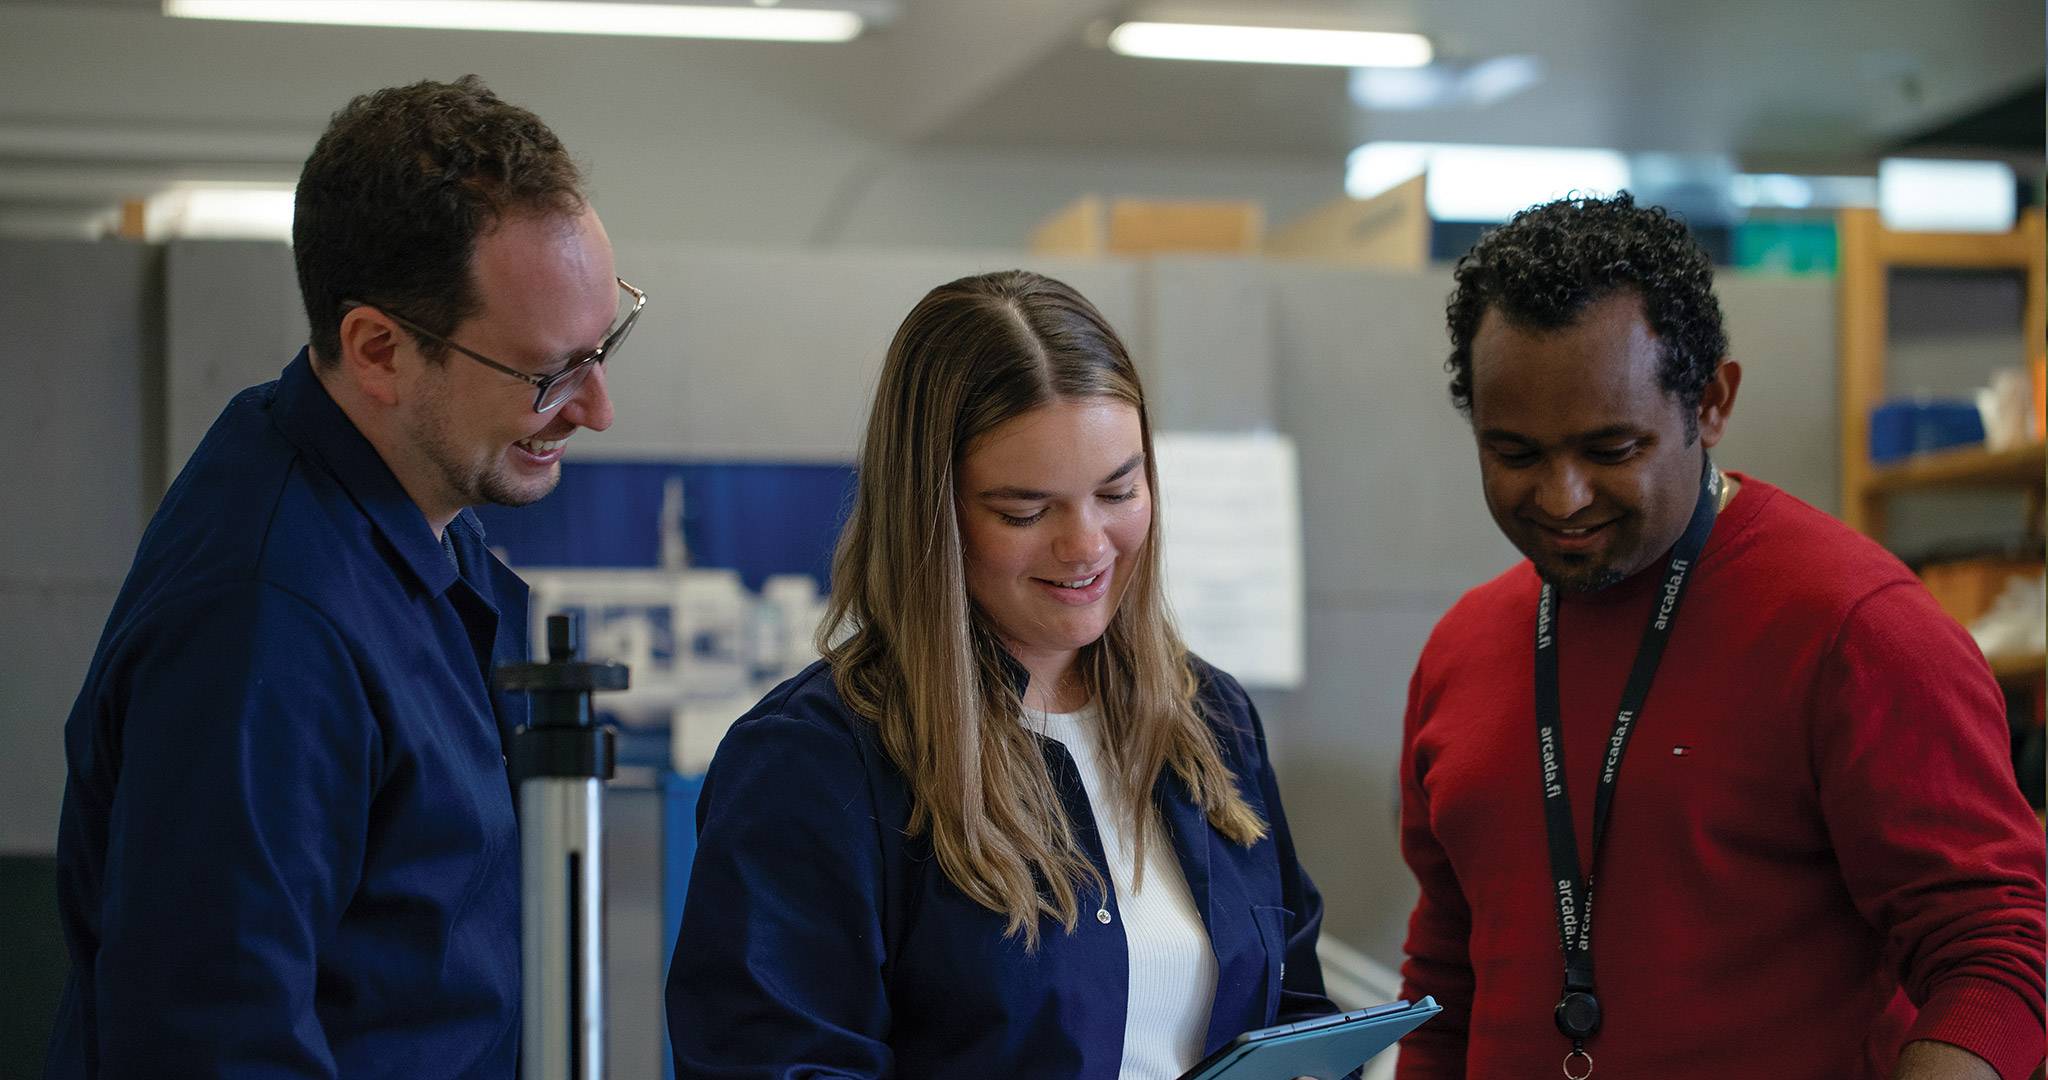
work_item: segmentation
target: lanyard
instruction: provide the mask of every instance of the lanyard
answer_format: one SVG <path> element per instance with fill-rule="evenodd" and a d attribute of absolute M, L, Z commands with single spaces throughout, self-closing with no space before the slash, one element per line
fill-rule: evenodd
<path fill-rule="evenodd" d="M 1599 1028 L 1600 1012 L 1593 994 L 1594 968 L 1592 949 L 1592 873 L 1609 818 L 1621 761 L 1676 620 L 1677 608 L 1716 518 L 1718 495 L 1715 471 L 1709 461 L 1703 467 L 1698 500 L 1687 528 L 1671 552 L 1666 575 L 1651 614 L 1619 705 L 1596 789 L 1591 857 L 1582 876 L 1563 762 L 1555 590 L 1548 582 L 1541 587 L 1535 634 L 1535 705 L 1551 869 L 1564 962 L 1564 992 L 1555 1012 L 1559 1029 L 1575 1041 L 1574 1056 L 1583 1056 L 1583 1042 Z"/>

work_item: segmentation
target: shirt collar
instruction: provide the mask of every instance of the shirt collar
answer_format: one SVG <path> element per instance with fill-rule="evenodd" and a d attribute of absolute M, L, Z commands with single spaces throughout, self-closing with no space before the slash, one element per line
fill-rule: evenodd
<path fill-rule="evenodd" d="M 308 349 L 303 348 L 283 372 L 277 384 L 273 421 L 283 436 L 334 477 L 390 545 L 400 561 L 429 593 L 440 595 L 459 578 L 417 504 L 408 495 L 381 456 L 327 392 L 313 371 Z M 458 546 L 466 549 L 470 541 L 481 544 L 482 528 L 467 508 L 456 517 L 464 526 L 454 537 Z"/>

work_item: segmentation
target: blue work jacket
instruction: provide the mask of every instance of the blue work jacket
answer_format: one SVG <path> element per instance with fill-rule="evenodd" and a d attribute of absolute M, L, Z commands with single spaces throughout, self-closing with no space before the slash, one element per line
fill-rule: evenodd
<path fill-rule="evenodd" d="M 389 469 L 317 381 L 303 350 L 276 382 L 244 390 L 223 412 L 170 489 L 146 531 L 64 731 L 69 765 L 58 849 L 61 920 L 72 964 L 46 1068 L 50 1077 L 512 1077 L 516 1068 L 520 997 L 519 844 L 503 748 L 526 702 L 489 691 L 489 668 L 525 658 L 526 587 L 488 552 L 475 517 L 466 511 L 449 526 L 461 573 Z"/>
<path fill-rule="evenodd" d="M 948 880 L 934 858 L 928 833 L 909 838 L 910 792 L 874 727 L 846 708 L 823 661 L 780 686 L 735 725 L 717 750 L 698 804 L 698 848 L 665 996 L 677 1078 L 1113 1078 L 1122 1059 L 1128 985 L 1126 942 L 1115 896 L 1087 898 L 1074 932 L 1048 921 L 1035 954 L 1004 933 L 1005 918 L 971 900 Z M 1204 1044 L 1208 1053 L 1244 1030 L 1335 1011 L 1324 991 L 1315 949 L 1322 911 L 1320 896 L 1297 861 L 1258 718 L 1240 685 L 1197 660 L 1201 700 L 1242 796 L 1269 825 L 1270 835 L 1247 848 L 1215 832 L 1170 768 L 1157 784 L 1156 799 L 1217 961 L 1217 984 Z M 1040 744 L 1078 838 L 1106 882 L 1110 874 L 1084 788 L 1063 744 L 1041 736 Z"/>

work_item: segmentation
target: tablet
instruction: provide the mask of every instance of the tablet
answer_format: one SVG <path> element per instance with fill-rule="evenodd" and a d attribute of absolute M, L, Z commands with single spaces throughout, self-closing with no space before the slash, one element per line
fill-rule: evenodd
<path fill-rule="evenodd" d="M 1179 1080 L 1290 1080 L 1297 1077 L 1340 1080 L 1442 1010 L 1430 996 L 1415 1002 L 1398 1002 L 1243 1033 L 1182 1076 Z"/>

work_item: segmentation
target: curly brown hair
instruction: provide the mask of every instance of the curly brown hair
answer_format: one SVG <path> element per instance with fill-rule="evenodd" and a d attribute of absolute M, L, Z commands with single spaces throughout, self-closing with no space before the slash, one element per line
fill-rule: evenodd
<path fill-rule="evenodd" d="M 522 213 L 579 213 L 585 204 L 581 171 L 554 134 L 532 112 L 503 102 L 474 74 L 450 83 L 424 81 L 358 96 L 336 113 L 304 165 L 295 196 L 292 246 L 316 362 L 328 366 L 339 357 L 339 329 L 345 300 L 387 306 L 427 330 L 445 336 L 482 306 L 469 267 L 476 240 L 504 216 Z M 429 358 L 441 358 L 439 344 L 422 338 L 420 345 Z"/>
<path fill-rule="evenodd" d="M 1623 288 L 1640 293 L 1648 322 L 1662 344 L 1660 383 L 1691 418 L 1728 348 L 1720 307 L 1713 291 L 1711 261 L 1685 225 L 1659 206 L 1637 206 L 1631 193 L 1623 191 L 1610 198 L 1568 197 L 1520 211 L 1509 223 L 1486 234 L 1455 266 L 1456 288 L 1445 308 L 1453 349 L 1446 366 L 1452 403 L 1469 418 L 1472 406 L 1471 346 L 1486 310 L 1493 309 L 1518 326 L 1555 330 L 1573 323 L 1587 307 Z"/>

